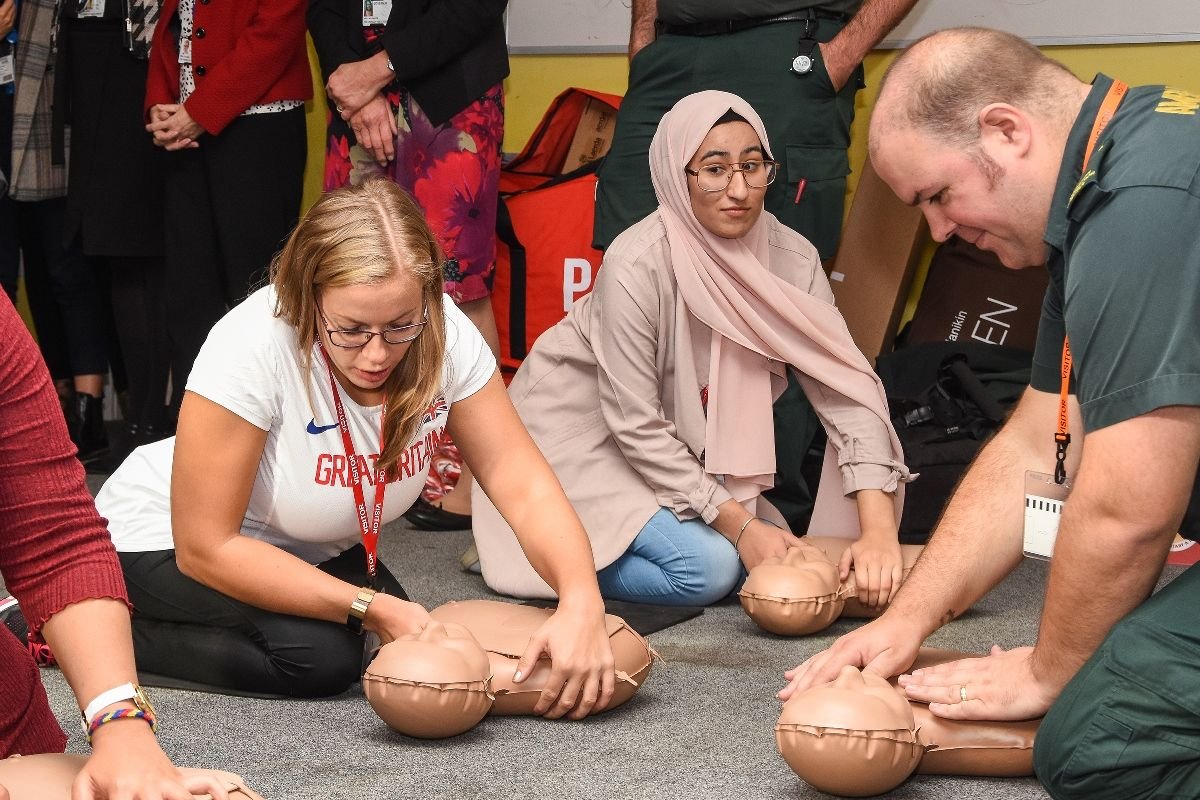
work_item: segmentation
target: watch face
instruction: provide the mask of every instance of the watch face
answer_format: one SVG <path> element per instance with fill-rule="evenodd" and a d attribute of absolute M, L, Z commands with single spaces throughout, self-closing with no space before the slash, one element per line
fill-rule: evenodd
<path fill-rule="evenodd" d="M 813 60 L 811 56 L 802 54 L 795 57 L 792 63 L 792 71 L 798 74 L 806 74 L 812 70 L 813 64 Z"/>

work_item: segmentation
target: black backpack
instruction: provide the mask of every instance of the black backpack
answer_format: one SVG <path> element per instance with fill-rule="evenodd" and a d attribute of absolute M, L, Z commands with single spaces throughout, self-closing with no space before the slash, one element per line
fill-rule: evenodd
<path fill-rule="evenodd" d="M 876 368 L 887 392 L 893 423 L 904 450 L 907 467 L 921 477 L 906 486 L 905 510 L 899 528 L 901 542 L 924 544 L 963 473 L 987 438 L 998 429 L 1029 383 L 1032 352 L 1012 348 L 966 342 L 936 342 L 913 345 L 879 357 Z"/>

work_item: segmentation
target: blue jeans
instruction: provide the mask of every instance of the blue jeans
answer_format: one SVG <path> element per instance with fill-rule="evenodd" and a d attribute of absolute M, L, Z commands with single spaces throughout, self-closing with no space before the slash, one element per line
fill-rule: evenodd
<path fill-rule="evenodd" d="M 604 598 L 663 605 L 709 605 L 725 597 L 737 586 L 744 574 L 740 560 L 731 543 L 723 536 L 698 519 L 679 521 L 669 509 L 661 508 L 646 524 L 623 555 L 598 573 L 599 587 Z"/>

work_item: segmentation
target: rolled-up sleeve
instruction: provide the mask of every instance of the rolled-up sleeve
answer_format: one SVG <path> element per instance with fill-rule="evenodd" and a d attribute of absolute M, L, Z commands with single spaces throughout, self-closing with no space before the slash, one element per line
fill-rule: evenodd
<path fill-rule="evenodd" d="M 911 481 L 912 477 L 906 466 L 894 458 L 889 426 L 870 410 L 831 389 L 814 377 L 796 373 L 802 389 L 812 405 L 838 454 L 838 462 L 843 481 L 843 494 L 850 494 L 861 489 L 878 489 L 893 494 L 900 483 Z M 818 264 L 812 275 L 808 290 L 811 295 L 830 304 L 834 304 L 834 296 L 825 274 Z"/>
<path fill-rule="evenodd" d="M 838 454 L 838 464 L 842 476 L 844 495 L 863 489 L 878 489 L 890 493 L 895 492 L 899 483 L 911 481 L 910 472 L 904 464 L 894 458 L 890 432 L 885 422 L 867 408 L 828 387 L 815 378 L 801 373 L 796 373 L 802 388 L 812 405 Z"/>
<path fill-rule="evenodd" d="M 676 425 L 666 417 L 661 399 L 662 373 L 658 360 L 660 335 L 674 335 L 674 331 L 659 331 L 659 302 L 674 302 L 674 298 L 662 298 L 634 264 L 606 261 L 600 272 L 594 298 L 596 319 L 592 344 L 597 362 L 601 411 L 615 442 L 628 462 L 653 490 L 658 503 L 683 519 L 699 517 L 709 524 L 716 518 L 718 505 L 732 498 L 722 485 L 704 470 L 698 454 L 692 452 L 678 436 Z"/>

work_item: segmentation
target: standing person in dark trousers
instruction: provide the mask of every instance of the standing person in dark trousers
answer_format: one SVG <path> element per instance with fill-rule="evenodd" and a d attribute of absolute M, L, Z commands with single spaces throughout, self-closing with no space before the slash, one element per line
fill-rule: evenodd
<path fill-rule="evenodd" d="M 106 451 L 108 444 L 103 418 L 104 377 L 109 370 L 107 301 L 93 268 L 78 247 L 64 240 L 68 185 L 64 160 L 52 151 L 52 107 L 58 73 L 52 69 L 53 25 L 56 3 L 52 0 L 26 0 L 20 3 L 14 61 L 15 75 L 11 122 L 11 184 L 3 213 L 7 213 L 5 232 L 11 238 L 4 258 L 17 259 L 16 246 L 23 257 L 26 285 L 41 350 L 57 383 L 72 439 L 86 461 Z"/>
<path fill-rule="evenodd" d="M 652 136 L 664 114 L 682 97 L 703 90 L 725 90 L 740 96 L 760 113 L 780 161 L 780 175 L 766 193 L 766 209 L 815 245 L 823 261 L 833 257 L 840 236 L 849 163 L 847 154 L 856 93 L 864 85 L 861 61 L 904 17 L 917 0 L 751 0 L 735 3 L 724 0 L 632 0 L 629 87 L 618 113 L 612 146 L 599 171 L 594 242 L 604 250 L 616 236 L 657 208 L 647 157 Z M 766 494 L 796 530 L 804 530 L 811 507 L 811 495 L 800 474 L 801 462 L 819 425 L 799 386 L 793 380 L 775 405 L 778 475 L 776 488 Z"/>
<path fill-rule="evenodd" d="M 1046 265 L 1050 279 L 1042 310 L 1030 388 L 961 481 L 915 568 L 886 612 L 787 674 L 793 681 L 780 697 L 833 677 L 847 664 L 889 677 L 909 669 L 924 638 L 975 603 L 1021 562 L 1023 549 L 1053 555 L 1036 644 L 922 670 L 898 678 L 911 700 L 929 703 L 930 712 L 950 719 L 1032 719 L 1044 715 L 1033 750 L 1036 774 L 1053 797 L 1098 800 L 1196 797 L 1200 779 L 1200 628 L 1195 611 L 1200 594 L 1200 567 L 1193 566 L 1156 594 L 1152 594 L 1188 505 L 1200 460 L 1200 232 L 1200 95 L 1162 85 L 1130 87 L 1101 74 L 1088 84 L 1029 44 L 1005 32 L 967 28 L 940 32 L 915 44 L 893 63 L 876 104 L 870 130 L 871 161 L 898 197 L 924 211 L 935 239 L 957 236 L 995 253 L 1009 269 Z M 1040 524 L 1023 534 L 1024 494 L 1052 498 L 1048 485 L 1070 491 L 1047 547 L 1038 547 Z"/>
<path fill-rule="evenodd" d="M 173 381 L 172 407 L 177 411 L 191 367 L 212 325 L 264 279 L 272 257 L 298 218 L 307 145 L 303 103 L 313 95 L 305 41 L 304 0 L 244 0 L 210 3 L 205 0 L 165 0 L 154 38 L 144 105 L 154 143 L 168 151 L 166 177 L 166 287 Z"/>
<path fill-rule="evenodd" d="M 143 131 L 142 109 L 147 72 L 146 47 L 126 38 L 126 3 L 108 1 L 100 12 L 68 1 L 60 7 L 55 97 L 58 122 L 55 143 L 62 144 L 66 138 L 62 126 L 69 124 L 72 130 L 65 238 L 83 251 L 108 285 L 113 321 L 121 351 L 129 383 L 126 416 L 132 446 L 171 434 L 165 400 L 169 371 L 163 253 L 163 153 L 149 142 Z M 161 0 L 130 0 L 130 13 L 153 30 Z"/>

